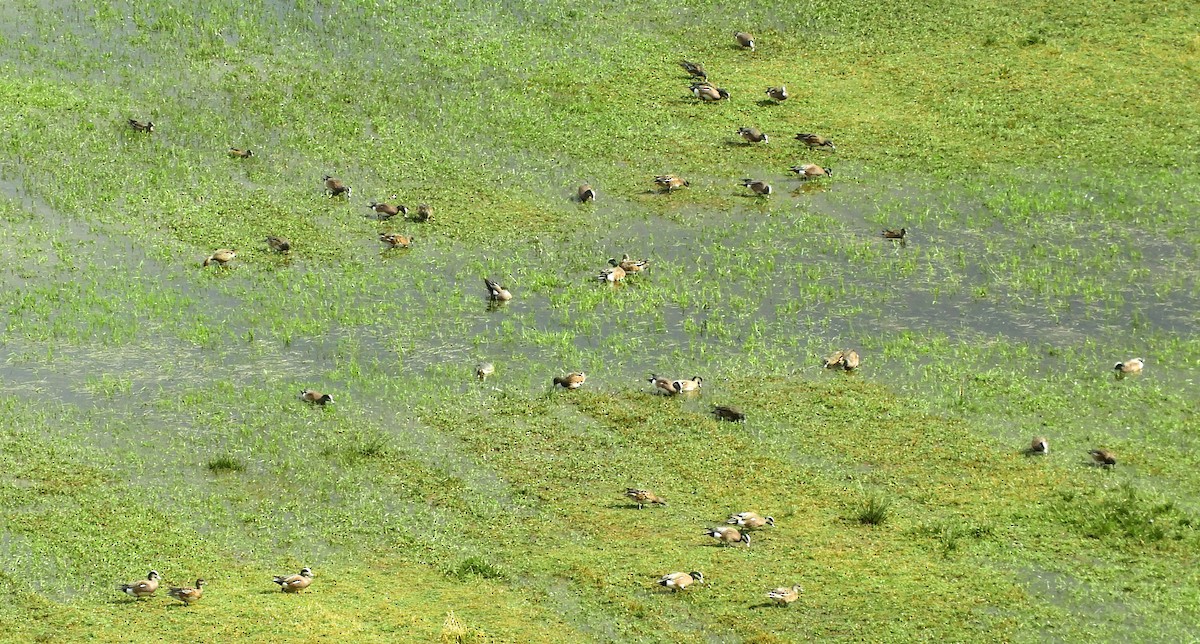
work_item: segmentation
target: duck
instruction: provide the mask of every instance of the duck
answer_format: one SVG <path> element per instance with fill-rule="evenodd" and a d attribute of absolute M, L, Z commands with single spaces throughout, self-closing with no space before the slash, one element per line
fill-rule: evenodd
<path fill-rule="evenodd" d="M 1041 455 L 1048 454 L 1049 450 L 1048 441 L 1045 437 L 1037 436 L 1032 439 L 1030 446 L 1026 451 L 1029 455 Z"/>
<path fill-rule="evenodd" d="M 900 229 L 884 229 L 881 234 L 884 238 L 889 239 L 901 240 L 905 239 L 907 232 L 905 227 Z"/>
<path fill-rule="evenodd" d="M 151 121 L 141 121 L 130 117 L 127 122 L 130 127 L 135 131 L 140 132 L 151 133 L 155 131 L 155 124 Z"/>
<path fill-rule="evenodd" d="M 626 272 L 619 264 L 602 269 L 599 274 L 597 279 L 601 281 L 606 281 L 614 284 L 624 279 Z"/>
<path fill-rule="evenodd" d="M 802 593 L 802 586 L 795 585 L 790 588 L 782 587 L 771 590 L 767 595 L 768 598 L 774 601 L 779 605 L 784 606 L 789 605 L 797 600 L 801 591 Z"/>
<path fill-rule="evenodd" d="M 312 582 L 313 574 L 310 568 L 304 567 L 299 573 L 294 575 L 274 576 L 272 581 L 280 586 L 282 592 L 293 593 L 299 593 L 309 586 Z"/>
<path fill-rule="evenodd" d="M 821 147 L 827 147 L 832 150 L 836 150 L 836 146 L 833 141 L 821 135 L 813 133 L 798 133 L 794 138 L 804 143 L 810 148 Z"/>
<path fill-rule="evenodd" d="M 666 175 L 659 175 L 654 178 L 654 182 L 663 188 L 669 193 L 676 189 L 683 187 L 690 187 L 689 181 L 675 175 L 668 174 Z"/>
<path fill-rule="evenodd" d="M 177 599 L 186 605 L 190 605 L 200 600 L 203 595 L 203 587 L 205 583 L 203 579 L 197 579 L 195 583 L 195 587 L 173 587 L 169 589 L 168 595 Z"/>
<path fill-rule="evenodd" d="M 797 173 L 802 180 L 820 177 L 832 176 L 832 169 L 815 164 L 802 164 L 790 168 L 791 171 Z"/>
<path fill-rule="evenodd" d="M 349 198 L 352 191 L 351 187 L 347 186 L 340 180 L 329 175 L 323 177 L 324 186 L 330 197 L 341 196 Z"/>
<path fill-rule="evenodd" d="M 236 257 L 236 251 L 231 249 L 219 249 L 215 251 L 203 261 L 202 266 L 206 267 L 214 263 L 224 267 Z"/>
<path fill-rule="evenodd" d="M 683 590 L 695 583 L 700 584 L 704 584 L 704 578 L 702 573 L 698 571 L 686 572 L 675 572 L 669 573 L 661 577 L 657 582 L 660 585 L 668 588 L 675 592 Z"/>
<path fill-rule="evenodd" d="M 766 526 L 774 527 L 775 523 L 773 517 L 769 516 L 765 518 L 754 512 L 744 512 L 732 515 L 726 520 L 726 524 L 735 525 L 746 528 L 760 528 Z"/>
<path fill-rule="evenodd" d="M 369 207 L 378 215 L 380 220 L 387 220 L 399 214 L 408 215 L 409 210 L 406 205 L 394 205 L 383 202 L 373 202 L 369 202 Z"/>
<path fill-rule="evenodd" d="M 712 102 L 729 99 L 729 94 L 725 89 L 713 86 L 707 83 L 694 83 L 689 87 L 695 96 L 703 101 Z"/>
<path fill-rule="evenodd" d="M 383 233 L 379 235 L 380 241 L 388 244 L 390 248 L 410 248 L 412 243 L 415 241 L 415 237 L 410 237 L 397 233 Z"/>
<path fill-rule="evenodd" d="M 1114 453 L 1106 449 L 1093 449 L 1088 452 L 1096 463 L 1104 467 L 1111 467 L 1117 465 L 1117 460 Z"/>
<path fill-rule="evenodd" d="M 746 32 L 739 31 L 734 34 L 735 39 L 740 47 L 754 51 L 755 47 L 755 41 L 754 36 Z"/>
<path fill-rule="evenodd" d="M 563 376 L 556 376 L 553 380 L 553 384 L 571 390 L 580 388 L 586 380 L 586 374 L 583 372 L 573 372 Z"/>
<path fill-rule="evenodd" d="M 476 376 L 481 382 L 494 373 L 495 369 L 494 365 L 488 361 L 477 365 L 475 371 Z"/>
<path fill-rule="evenodd" d="M 743 139 L 749 143 L 769 143 L 768 135 L 753 127 L 740 127 L 736 133 L 740 135 Z"/>
<path fill-rule="evenodd" d="M 691 380 L 683 379 L 679 379 L 672 382 L 672 387 L 679 393 L 698 391 L 701 387 L 703 378 L 699 376 L 694 376 Z"/>
<path fill-rule="evenodd" d="M 636 273 L 648 269 L 649 260 L 638 260 L 632 259 L 627 253 L 623 255 L 620 261 L 613 258 L 608 259 L 610 266 L 618 266 L 623 269 L 626 273 Z"/>
<path fill-rule="evenodd" d="M 745 422 L 746 418 L 745 414 L 739 409 L 733 406 L 721 405 L 715 405 L 712 411 L 713 415 L 719 420 L 723 420 L 731 422 Z"/>
<path fill-rule="evenodd" d="M 1137 373 L 1141 372 L 1144 367 L 1144 360 L 1141 358 L 1134 358 L 1126 361 L 1116 363 L 1114 369 L 1122 374 Z"/>
<path fill-rule="evenodd" d="M 854 350 L 850 349 L 845 351 L 843 355 L 842 368 L 846 371 L 850 371 L 856 369 L 860 364 L 860 355 Z"/>
<path fill-rule="evenodd" d="M 489 292 L 489 298 L 494 301 L 498 301 L 505 302 L 511 300 L 513 297 L 510 291 L 492 279 L 484 277 L 485 285 Z"/>
<path fill-rule="evenodd" d="M 750 534 L 741 532 L 736 528 L 725 526 L 718 526 L 706 530 L 703 534 L 715 539 L 721 544 L 727 546 L 740 542 L 750 546 Z"/>
<path fill-rule="evenodd" d="M 681 60 L 679 64 L 689 75 L 700 78 L 702 80 L 707 80 L 707 73 L 704 67 L 701 63 L 688 61 L 689 60 Z"/>
<path fill-rule="evenodd" d="M 267 237 L 265 241 L 268 245 L 270 249 L 280 253 L 288 253 L 291 249 L 291 244 L 289 240 L 285 238 L 272 235 Z"/>
<path fill-rule="evenodd" d="M 254 156 L 252 149 L 244 149 L 233 147 L 227 149 L 227 155 L 232 158 L 239 158 L 246 159 Z"/>
<path fill-rule="evenodd" d="M 782 102 L 788 99 L 789 97 L 785 86 L 782 85 L 778 87 L 768 87 L 765 93 L 768 97 L 778 102 Z"/>
<path fill-rule="evenodd" d="M 589 184 L 582 184 L 577 189 L 577 200 L 581 203 L 585 203 L 595 201 L 597 194 L 594 188 Z"/>
<path fill-rule="evenodd" d="M 653 385 L 660 394 L 673 395 L 677 393 L 670 379 L 651 374 L 648 380 L 649 383 Z"/>
<path fill-rule="evenodd" d="M 649 490 L 636 488 L 626 488 L 624 495 L 636 501 L 638 505 L 638 509 L 642 509 L 646 505 L 656 504 L 663 506 L 667 506 L 667 502 L 661 497 L 655 494 Z"/>
<path fill-rule="evenodd" d="M 304 389 L 299 395 L 299 399 L 306 402 L 318 405 L 325 405 L 334 401 L 330 394 L 324 393 L 309 389 Z"/>
<path fill-rule="evenodd" d="M 159 587 L 160 583 L 160 574 L 155 570 L 150 570 L 147 575 L 146 579 L 135 582 L 131 584 L 124 584 L 117 587 L 120 591 L 138 599 L 152 597 Z"/>
<path fill-rule="evenodd" d="M 755 195 L 762 196 L 769 196 L 772 192 L 772 187 L 765 181 L 746 178 L 742 180 L 741 185 L 750 189 Z"/>
<path fill-rule="evenodd" d="M 417 213 L 415 220 L 419 222 L 426 222 L 431 221 L 433 214 L 433 208 L 429 204 L 423 203 L 418 205 Z"/>

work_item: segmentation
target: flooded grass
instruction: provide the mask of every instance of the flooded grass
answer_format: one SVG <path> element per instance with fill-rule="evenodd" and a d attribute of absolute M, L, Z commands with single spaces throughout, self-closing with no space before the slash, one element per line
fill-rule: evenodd
<path fill-rule="evenodd" d="M 129 7 L 102 2 L 25 2 L 2 8 L 0 207 L 0 372 L 9 395 L 0 400 L 0 618 L 14 639 L 274 637 L 495 641 L 795 641 L 887 632 L 896 639 L 1195 639 L 1200 580 L 1189 574 L 1200 491 L 1195 433 L 1200 189 L 1185 132 L 1198 129 L 1184 78 L 1197 50 L 1183 7 L 1108 6 L 1103 16 L 1065 8 L 818 5 L 813 7 L 508 3 L 461 18 L 458 6 L 266 2 L 250 17 L 226 1 L 189 13 L 154 1 Z M 173 585 L 208 579 L 205 600 L 185 610 L 129 600 L 112 589 L 155 568 Z M 745 510 L 775 517 L 746 547 L 714 547 L 701 531 Z M 678 58 L 700 59 L 733 99 L 702 105 L 688 93 Z M 378 220 L 368 202 L 432 204 L 432 221 Z M 269 578 L 310 565 L 317 577 L 306 594 L 282 595 Z M 625 252 L 651 267 L 610 286 L 595 275 Z M 704 378 L 698 395 L 656 395 L 646 377 Z M 800 583 L 806 590 L 792 610 L 759 610 L 769 589 Z M 707 583 L 673 594 L 654 582 L 671 570 L 702 570 Z M 639 510 L 620 495 L 630 485 L 656 490 L 669 505 Z M 822 369 L 822 357 L 852 347 L 864 357 L 852 373 Z M 833 166 L 834 177 L 801 183 L 786 170 L 799 162 Z M 835 137 L 838 151 L 808 150 L 790 137 L 805 130 Z M 667 171 L 689 178 L 690 187 L 662 195 L 651 181 Z M 770 144 L 736 145 L 736 128 L 753 125 L 771 134 Z M 713 404 L 737 406 L 748 421 L 727 424 L 712 417 Z M 1113 362 L 1145 357 L 1144 373 L 1115 378 Z M 512 302 L 489 302 L 485 275 L 513 290 Z M 742 52 L 725 33 L 756 31 L 759 51 Z M 411 249 L 383 250 L 381 232 L 415 236 Z M 770 198 L 749 197 L 741 177 L 768 178 Z M 200 265 L 217 247 L 238 250 L 228 267 Z M 554 388 L 552 377 L 585 370 L 581 390 Z M 353 187 L 348 199 L 323 193 L 327 173 Z M 1050 454 L 1022 455 L 1032 435 L 1049 436 Z M 784 82 L 794 97 L 774 106 L 762 90 Z M 323 407 L 296 399 L 310 387 L 334 395 Z M 1116 467 L 1095 467 L 1087 450 L 1116 452 Z M 582 182 L 600 189 L 595 204 L 572 200 Z M 286 256 L 267 247 L 268 234 L 293 241 Z M 154 133 L 132 131 L 125 119 L 154 120 Z M 473 371 L 480 361 L 497 368 L 484 382 Z M 252 158 L 230 158 L 229 146 L 254 149 Z M 819 50 L 820 67 L 796 67 Z"/>

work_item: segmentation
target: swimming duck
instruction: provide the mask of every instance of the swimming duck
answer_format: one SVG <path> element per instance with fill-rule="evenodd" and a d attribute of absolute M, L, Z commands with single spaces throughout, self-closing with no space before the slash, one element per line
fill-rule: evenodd
<path fill-rule="evenodd" d="M 481 381 L 487 380 L 485 379 L 494 373 L 495 369 L 494 365 L 489 362 L 477 364 L 475 371 L 477 378 Z"/>
<path fill-rule="evenodd" d="M 900 229 L 884 229 L 882 232 L 882 236 L 887 239 L 903 240 L 906 236 L 907 232 L 905 227 Z"/>
<path fill-rule="evenodd" d="M 672 382 L 672 387 L 679 393 L 697 391 L 701 388 L 703 378 L 699 376 L 694 376 L 691 380 L 683 379 L 679 379 Z"/>
<path fill-rule="evenodd" d="M 790 168 L 791 171 L 797 173 L 802 180 L 820 177 L 832 176 L 832 172 L 831 168 L 820 166 L 816 164 L 802 164 Z"/>
<path fill-rule="evenodd" d="M 614 284 L 624 279 L 626 274 L 625 270 L 618 265 L 615 265 L 602 269 L 597 277 L 601 281 L 606 281 Z"/>
<path fill-rule="evenodd" d="M 622 259 L 618 261 L 614 258 L 609 259 L 610 266 L 618 266 L 623 269 L 626 273 L 633 273 L 640 272 L 648 268 L 649 260 L 633 260 L 627 253 L 622 255 Z"/>
<path fill-rule="evenodd" d="M 649 383 L 655 386 L 656 390 L 660 393 L 668 395 L 673 395 L 677 393 L 670 379 L 651 374 L 648 380 Z"/>
<path fill-rule="evenodd" d="M 1142 372 L 1144 366 L 1144 360 L 1141 358 L 1134 358 L 1123 362 L 1117 362 L 1113 369 L 1123 374 Z"/>
<path fill-rule="evenodd" d="M 510 291 L 495 281 L 485 277 L 484 279 L 485 285 L 489 292 L 489 298 L 494 301 L 509 301 L 513 297 Z"/>

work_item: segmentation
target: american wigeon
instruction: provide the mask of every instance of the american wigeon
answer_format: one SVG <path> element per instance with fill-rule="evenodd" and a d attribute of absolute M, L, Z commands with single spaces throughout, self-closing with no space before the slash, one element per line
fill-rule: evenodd
<path fill-rule="evenodd" d="M 744 533 L 735 528 L 727 526 L 718 526 L 706 530 L 703 534 L 715 539 L 722 545 L 727 546 L 738 543 L 744 543 L 749 547 L 751 539 L 749 533 Z"/>
<path fill-rule="evenodd" d="M 903 240 L 906 236 L 907 232 L 905 227 L 900 229 L 886 229 L 882 230 L 882 236 L 887 239 Z"/>
<path fill-rule="evenodd" d="M 495 369 L 494 365 L 488 361 L 477 365 L 475 370 L 476 376 L 480 381 L 486 380 L 486 378 L 494 373 Z"/>
<path fill-rule="evenodd" d="M 768 143 L 769 141 L 768 135 L 753 127 L 742 127 L 737 130 L 737 133 L 746 141 L 750 143 Z"/>
<path fill-rule="evenodd" d="M 384 202 L 377 202 L 371 201 L 368 206 L 378 215 L 379 220 L 387 220 L 397 215 L 401 214 L 407 217 L 408 211 L 407 205 L 395 205 Z"/>
<path fill-rule="evenodd" d="M 822 361 L 825 368 L 840 368 L 847 371 L 853 370 L 859 366 L 860 362 L 860 358 L 858 353 L 852 349 L 836 351 Z"/>
<path fill-rule="evenodd" d="M 227 155 L 232 158 L 240 158 L 245 159 L 254 156 L 252 149 L 244 149 L 233 147 L 227 149 Z"/>
<path fill-rule="evenodd" d="M 581 387 L 586 380 L 586 374 L 583 372 L 573 372 L 563 376 L 557 376 L 552 379 L 555 386 L 560 386 L 566 389 L 577 389 Z"/>
<path fill-rule="evenodd" d="M 739 409 L 733 406 L 721 405 L 714 405 L 712 412 L 717 419 L 732 422 L 744 422 L 746 418 L 745 414 Z"/>
<path fill-rule="evenodd" d="M 236 257 L 236 251 L 231 249 L 219 249 L 215 251 L 203 261 L 202 266 L 206 267 L 214 263 L 224 267 Z"/>
<path fill-rule="evenodd" d="M 322 179 L 326 190 L 330 197 L 340 196 L 349 197 L 352 191 L 351 187 L 347 186 L 340 180 L 329 175 L 325 175 Z"/>
<path fill-rule="evenodd" d="M 149 133 L 154 132 L 155 126 L 152 121 L 141 121 L 130 117 L 127 122 L 130 127 L 135 131 Z"/>
<path fill-rule="evenodd" d="M 636 488 L 626 488 L 624 495 L 632 499 L 638 504 L 638 508 L 641 509 L 646 505 L 655 504 L 663 506 L 667 506 L 667 502 L 661 497 L 655 494 L 649 490 Z"/>
<path fill-rule="evenodd" d="M 754 36 L 746 32 L 738 31 L 734 35 L 737 44 L 743 48 L 749 49 L 753 51 L 755 48 L 755 41 Z"/>
<path fill-rule="evenodd" d="M 732 515 L 727 519 L 726 523 L 732 525 L 736 525 L 740 527 L 756 529 L 766 526 L 774 527 L 775 523 L 772 516 L 763 517 L 754 512 L 744 512 Z"/>
<path fill-rule="evenodd" d="M 203 587 L 205 583 L 203 579 L 197 579 L 194 587 L 173 587 L 169 589 L 168 594 L 182 602 L 186 605 L 190 605 L 200 600 L 203 594 Z"/>
<path fill-rule="evenodd" d="M 577 199 L 580 203 L 584 203 L 596 200 L 597 193 L 593 187 L 589 184 L 582 184 L 577 189 Z"/>
<path fill-rule="evenodd" d="M 289 240 L 285 238 L 271 235 L 267 237 L 265 240 L 271 250 L 282 253 L 288 253 L 291 249 L 291 244 Z"/>
<path fill-rule="evenodd" d="M 299 593 L 309 586 L 312 582 L 313 578 L 313 574 L 310 568 L 304 567 L 299 573 L 294 575 L 274 576 L 272 581 L 280 586 L 282 592 L 293 593 Z"/>
<path fill-rule="evenodd" d="M 305 402 L 319 405 L 323 405 L 334 402 L 333 401 L 332 395 L 309 389 L 303 389 L 299 396 L 299 399 Z"/>
<path fill-rule="evenodd" d="M 799 175 L 800 179 L 804 180 L 821 177 L 832 176 L 832 169 L 815 164 L 802 164 L 790 168 L 791 171 Z"/>
<path fill-rule="evenodd" d="M 1032 440 L 1028 449 L 1026 450 L 1028 454 L 1035 455 L 1039 455 L 1048 454 L 1049 448 L 1047 438 L 1040 436 L 1036 436 Z"/>
<path fill-rule="evenodd" d="M 1111 467 L 1117 465 L 1117 460 L 1114 453 L 1106 449 L 1093 449 L 1088 452 L 1096 463 L 1104 467 Z"/>
<path fill-rule="evenodd" d="M 651 374 L 648 380 L 649 383 L 653 385 L 658 393 L 669 395 L 673 395 L 677 393 L 670 379 Z"/>
<path fill-rule="evenodd" d="M 767 594 L 768 598 L 774 601 L 779 605 L 784 606 L 788 605 L 796 601 L 802 591 L 802 586 L 795 585 L 790 588 L 782 587 L 774 589 Z"/>
<path fill-rule="evenodd" d="M 686 589 L 694 583 L 703 584 L 705 579 L 700 571 L 693 571 L 689 573 L 681 572 L 675 572 L 669 573 L 661 577 L 657 582 L 660 585 L 668 588 L 675 592 Z"/>
<path fill-rule="evenodd" d="M 741 181 L 741 185 L 750 189 L 755 195 L 762 196 L 769 196 L 772 192 L 772 187 L 765 181 L 748 178 L 746 178 Z"/>
<path fill-rule="evenodd" d="M 624 279 L 626 271 L 618 265 L 614 265 L 601 270 L 597 278 L 601 281 L 605 281 L 614 284 Z"/>
<path fill-rule="evenodd" d="M 691 186 L 688 181 L 676 175 L 668 174 L 666 175 L 659 175 L 654 178 L 654 182 L 669 193 L 678 188 Z"/>
<path fill-rule="evenodd" d="M 623 269 L 626 273 L 633 273 L 640 272 L 648 268 L 649 260 L 638 260 L 632 259 L 627 253 L 623 255 L 620 261 L 613 258 L 608 259 L 611 266 L 618 266 Z"/>
<path fill-rule="evenodd" d="M 117 587 L 120 591 L 139 599 L 150 597 L 156 592 L 159 587 L 160 574 L 155 570 L 150 570 L 145 580 L 141 580 L 131 584 L 124 584 Z"/>
<path fill-rule="evenodd" d="M 702 101 L 711 102 L 729 99 L 729 93 L 723 88 L 715 87 L 707 83 L 693 83 L 690 87 L 693 94 Z"/>
<path fill-rule="evenodd" d="M 426 203 L 421 203 L 418 207 L 415 221 L 422 222 L 430 222 L 433 216 L 433 207 Z"/>
<path fill-rule="evenodd" d="M 821 135 L 813 133 L 798 133 L 794 138 L 806 144 L 809 148 L 822 147 L 827 147 L 833 150 L 837 150 L 833 141 Z"/>
<path fill-rule="evenodd" d="M 388 244 L 389 248 L 410 248 L 416 237 L 411 237 L 392 232 L 394 233 L 383 233 L 379 235 L 380 241 Z"/>
<path fill-rule="evenodd" d="M 707 80 L 707 74 L 705 68 L 701 63 L 688 61 L 689 60 L 682 60 L 678 63 L 689 75 L 700 78 L 702 80 Z"/>
<path fill-rule="evenodd" d="M 701 387 L 703 378 L 699 376 L 693 376 L 693 379 L 678 379 L 672 382 L 672 387 L 679 393 L 698 391 Z"/>
<path fill-rule="evenodd" d="M 769 87 L 765 92 L 768 97 L 778 102 L 786 101 L 789 97 L 785 86 L 782 85 L 778 87 Z"/>
<path fill-rule="evenodd" d="M 484 281 L 489 294 L 489 299 L 502 302 L 511 300 L 513 297 L 510 291 L 492 279 L 484 277 Z"/>
<path fill-rule="evenodd" d="M 1144 360 L 1141 358 L 1134 358 L 1126 361 L 1116 363 L 1113 369 L 1123 374 L 1136 373 L 1143 371 L 1144 366 Z"/>

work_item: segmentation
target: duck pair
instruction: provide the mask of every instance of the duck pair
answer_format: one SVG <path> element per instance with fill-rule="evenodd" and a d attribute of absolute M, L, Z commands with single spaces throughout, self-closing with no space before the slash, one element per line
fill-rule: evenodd
<path fill-rule="evenodd" d="M 649 383 L 655 386 L 656 390 L 667 395 L 673 395 L 681 393 L 699 391 L 702 385 L 703 378 L 699 376 L 694 376 L 691 380 L 685 379 L 672 380 L 651 374 L 648 380 Z"/>
<path fill-rule="evenodd" d="M 613 258 L 608 259 L 610 266 L 601 270 L 597 278 L 601 281 L 605 281 L 612 284 L 619 282 L 625 278 L 628 274 L 641 272 L 648 267 L 649 260 L 635 260 L 631 258 L 625 253 L 620 261 Z"/>
<path fill-rule="evenodd" d="M 1105 467 L 1114 467 L 1117 463 L 1117 459 L 1113 451 L 1106 449 L 1093 449 L 1088 452 L 1096 464 Z M 1025 450 L 1026 454 L 1033 455 L 1045 455 L 1049 453 L 1049 448 L 1048 439 L 1042 436 L 1037 436 L 1032 439 L 1030 446 Z"/>
<path fill-rule="evenodd" d="M 119 585 L 117 589 L 137 599 L 151 598 L 159 588 L 161 576 L 156 570 L 150 570 L 146 579 L 129 584 Z M 194 603 L 203 596 L 204 579 L 197 579 L 194 587 L 172 587 L 168 589 L 168 595 L 177 599 L 187 605 Z"/>

